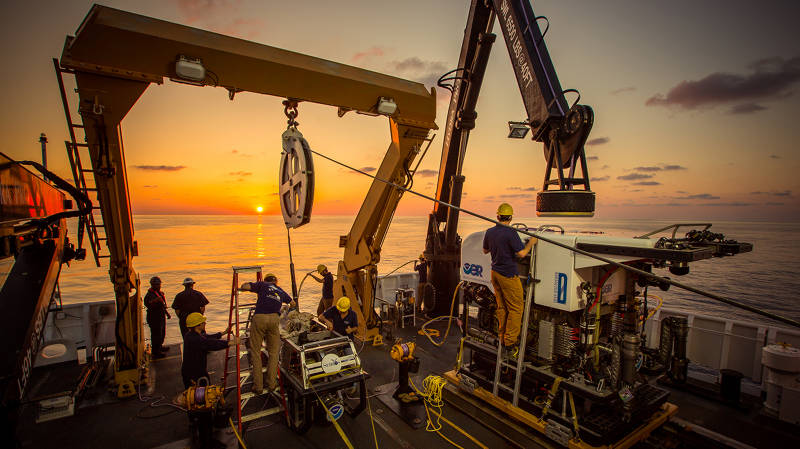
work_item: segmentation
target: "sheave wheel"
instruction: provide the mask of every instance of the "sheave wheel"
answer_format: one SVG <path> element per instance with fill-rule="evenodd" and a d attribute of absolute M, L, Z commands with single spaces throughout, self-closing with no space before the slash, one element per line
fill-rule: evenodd
<path fill-rule="evenodd" d="M 594 215 L 595 205 L 595 194 L 591 191 L 542 191 L 537 194 L 537 205 L 536 203 L 537 216 L 579 216 L 590 217 Z"/>

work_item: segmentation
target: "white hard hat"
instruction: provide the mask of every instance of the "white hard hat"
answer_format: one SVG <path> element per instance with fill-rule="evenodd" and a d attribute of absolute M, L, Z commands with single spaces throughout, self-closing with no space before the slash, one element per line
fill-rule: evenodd
<path fill-rule="evenodd" d="M 194 284 L 195 282 L 191 277 L 187 277 L 183 280 L 182 284 L 185 285 L 190 284 Z"/>

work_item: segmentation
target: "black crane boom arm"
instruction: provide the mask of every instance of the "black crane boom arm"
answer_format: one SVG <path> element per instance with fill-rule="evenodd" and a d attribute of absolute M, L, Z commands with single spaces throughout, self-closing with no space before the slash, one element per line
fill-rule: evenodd
<path fill-rule="evenodd" d="M 584 184 L 584 190 L 588 191 L 588 178 L 582 148 L 591 125 L 591 108 L 585 107 L 578 112 L 589 111 L 576 115 L 566 100 L 538 24 L 541 18 L 534 14 L 529 0 L 472 0 L 463 39 L 458 66 L 451 74 L 452 85 L 444 85 L 440 79 L 440 86 L 451 89 L 452 94 L 445 127 L 442 153 L 435 199 L 460 207 L 464 178 L 461 174 L 470 131 L 474 128 L 477 117 L 476 106 L 491 47 L 495 39 L 492 29 L 496 16 L 501 27 L 527 115 L 525 122 L 533 131 L 533 139 L 544 143 L 548 167 L 543 190 L 547 190 L 548 186 L 557 184 L 560 190 L 571 190 L 575 184 Z M 460 253 L 460 239 L 457 234 L 458 211 L 436 203 L 430 216 L 425 251 L 433 292 L 422 292 L 423 299 L 436 315 L 449 313 L 449 299 L 458 280 L 458 264 Z M 584 178 L 573 178 L 573 173 L 579 159 Z M 577 117 L 576 125 L 564 132 L 568 117 Z M 548 181 L 552 168 L 557 168 L 558 181 Z M 563 168 L 573 167 L 568 179 L 563 174 Z M 594 197 L 592 192 L 579 192 L 591 194 L 591 210 L 594 210 Z M 442 299 L 433 302 L 429 296 Z"/>

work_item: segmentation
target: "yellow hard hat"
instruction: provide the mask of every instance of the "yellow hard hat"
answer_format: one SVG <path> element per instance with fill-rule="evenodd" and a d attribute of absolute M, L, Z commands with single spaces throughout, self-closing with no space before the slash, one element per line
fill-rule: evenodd
<path fill-rule="evenodd" d="M 319 264 L 317 267 L 317 271 L 320 275 L 321 274 L 328 268 L 323 264 Z"/>
<path fill-rule="evenodd" d="M 268 273 L 263 277 L 264 281 L 269 282 L 277 282 L 277 277 L 272 273 Z"/>
<path fill-rule="evenodd" d="M 195 312 L 188 315 L 186 319 L 186 328 L 192 328 L 206 322 L 206 317 L 200 313 Z"/>
<path fill-rule="evenodd" d="M 419 259 L 424 259 L 424 255 L 425 254 L 421 253 L 420 252 Z"/>
<path fill-rule="evenodd" d="M 350 299 L 347 297 L 340 297 L 336 304 L 336 308 L 341 312 L 345 312 L 349 310 L 350 308 Z"/>
<path fill-rule="evenodd" d="M 512 216 L 513 214 L 513 209 L 511 205 L 507 203 L 504 203 L 500 204 L 497 210 L 497 215 L 500 216 Z"/>

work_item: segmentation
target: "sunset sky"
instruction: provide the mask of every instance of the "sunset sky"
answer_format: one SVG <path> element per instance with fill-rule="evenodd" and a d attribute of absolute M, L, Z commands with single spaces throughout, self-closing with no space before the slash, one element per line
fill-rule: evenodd
<path fill-rule="evenodd" d="M 797 1 L 536 1 L 532 8 L 551 22 L 546 41 L 563 88 L 579 89 L 582 102 L 595 110 L 595 125 L 586 148 L 593 190 L 597 193 L 597 217 L 800 220 L 800 118 L 800 34 L 797 27 L 800 5 Z M 254 213 L 260 205 L 266 213 L 279 213 L 276 195 L 281 132 L 286 128 L 281 99 L 244 92 L 229 102 L 226 90 L 167 82 L 149 87 L 122 124 L 132 202 L 135 213 Z M 379 1 L 134 0 L 106 1 L 104 5 L 422 82 L 430 88 L 438 77 L 457 65 L 469 0 L 383 2 Z M 3 107 L 0 111 L 0 151 L 15 159 L 40 159 L 39 133 L 48 134 L 50 168 L 67 178 L 69 170 L 63 143 L 67 133 L 51 58 L 60 56 L 65 36 L 73 34 L 92 5 L 92 1 L 4 1 L 0 4 Z M 535 191 L 541 188 L 545 165 L 540 142 L 507 139 L 507 121 L 526 118 L 504 41 L 497 37 L 478 104 L 477 128 L 471 134 L 464 171 L 466 181 L 463 207 L 491 215 L 501 200 L 514 204 L 517 216 L 535 216 Z M 379 165 L 390 140 L 387 118 L 350 115 L 338 119 L 334 108 L 304 103 L 300 105 L 299 127 L 314 150 L 370 172 Z M 347 215 L 356 213 L 371 180 L 317 158 L 314 213 Z M 440 130 L 418 173 L 414 189 L 433 196 L 442 143 Z M 432 204 L 406 194 L 399 207 L 399 215 L 425 215 Z M 436 123 L 443 128 L 449 99 L 440 88 Z"/>

